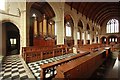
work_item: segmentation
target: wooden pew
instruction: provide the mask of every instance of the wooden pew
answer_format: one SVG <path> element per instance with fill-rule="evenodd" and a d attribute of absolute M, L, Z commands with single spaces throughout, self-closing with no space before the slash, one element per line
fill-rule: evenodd
<path fill-rule="evenodd" d="M 86 45 L 80 46 L 78 47 L 82 50 L 93 52 L 98 51 L 99 48 L 103 46 L 100 44 L 88 44 Z"/>
<path fill-rule="evenodd" d="M 26 61 L 26 53 L 30 53 L 38 51 L 37 52 L 44 50 L 49 50 L 54 48 L 52 47 L 42 47 L 34 46 L 31 46 L 27 47 L 22 47 L 22 56 L 25 61 Z M 34 55 L 34 54 L 33 53 L 33 55 Z"/>
<path fill-rule="evenodd" d="M 51 48 L 47 47 L 23 47 L 22 54 L 23 59 L 28 63 L 28 62 L 32 62 L 40 60 L 49 58 L 62 55 L 66 54 L 73 51 L 69 51 L 73 49 L 70 49 L 65 46 L 58 46 L 56 47 L 49 47 Z"/>
<path fill-rule="evenodd" d="M 105 50 L 101 50 L 103 51 L 100 51 L 96 53 L 92 53 L 87 55 L 80 58 L 77 58 L 77 59 L 62 65 L 57 67 L 57 75 L 54 77 L 57 79 L 69 80 L 80 79 L 81 78 L 82 79 L 89 78 L 96 69 L 102 64 L 105 59 L 105 52 L 106 54 Z"/>
<path fill-rule="evenodd" d="M 55 68 L 53 67 L 57 67 L 55 66 L 61 65 L 76 59 L 86 55 L 90 53 L 88 52 L 84 52 L 86 53 L 75 54 L 77 55 L 67 58 L 54 62 L 46 64 L 40 66 L 41 68 L 41 70 L 40 75 L 41 73 L 40 78 L 43 80 L 45 79 L 45 76 L 46 72 L 45 74 L 46 69 L 54 68 L 53 69 Z"/>

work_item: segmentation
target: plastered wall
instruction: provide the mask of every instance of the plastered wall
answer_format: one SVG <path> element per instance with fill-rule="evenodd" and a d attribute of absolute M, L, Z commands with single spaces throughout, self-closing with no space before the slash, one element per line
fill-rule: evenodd
<path fill-rule="evenodd" d="M 2 47 L 0 47 L 0 50 L 2 50 L 0 53 L 0 55 L 5 56 L 6 54 L 6 30 L 4 26 L 2 26 L 2 23 L 9 22 L 10 22 L 16 25 L 19 30 L 20 34 L 20 50 L 22 46 L 26 46 L 26 3 L 24 2 L 6 2 L 6 9 L 3 11 L 0 10 L 0 20 L 1 26 L 0 27 L 2 28 L 0 28 L 2 31 L 2 36 L 1 37 L 2 41 L 1 39 L 2 45 Z"/>

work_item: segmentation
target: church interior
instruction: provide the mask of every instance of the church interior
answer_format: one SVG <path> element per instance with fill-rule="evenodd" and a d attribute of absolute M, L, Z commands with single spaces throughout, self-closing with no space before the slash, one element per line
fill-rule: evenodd
<path fill-rule="evenodd" d="M 41 1 L 43 0 L 37 2 L 31 1 L 22 0 L 18 2 L 16 0 L 15 2 L 7 0 L 0 0 L 0 32 L 1 36 L 0 41 L 0 79 L 3 80 L 31 80 L 29 79 L 36 80 L 76 80 L 110 80 L 120 80 L 120 68 L 119 70 L 120 62 L 120 1 L 116 2 L 61 2 L 57 2 Z"/>

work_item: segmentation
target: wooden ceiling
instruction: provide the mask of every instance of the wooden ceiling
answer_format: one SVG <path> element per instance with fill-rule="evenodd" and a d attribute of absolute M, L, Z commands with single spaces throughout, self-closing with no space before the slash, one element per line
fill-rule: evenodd
<path fill-rule="evenodd" d="M 81 14 L 86 16 L 86 20 L 88 18 L 92 20 L 92 22 L 95 22 L 101 25 L 106 21 L 107 21 L 112 18 L 120 19 L 120 2 L 66 2 L 66 4 L 67 4 L 71 7 L 71 11 L 73 8 L 77 10 L 76 13 L 81 13 Z"/>
<path fill-rule="evenodd" d="M 41 14 L 45 14 L 47 19 L 51 19 L 51 18 L 55 17 L 55 14 L 51 6 L 46 2 L 35 2 L 32 6 L 31 8 L 38 10 Z"/>

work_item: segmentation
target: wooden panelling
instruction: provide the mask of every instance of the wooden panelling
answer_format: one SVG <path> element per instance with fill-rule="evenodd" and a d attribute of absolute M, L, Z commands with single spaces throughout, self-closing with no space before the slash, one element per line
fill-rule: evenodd
<path fill-rule="evenodd" d="M 49 58 L 62 55 L 72 52 L 72 49 L 69 48 L 64 45 L 55 45 L 57 46 L 48 47 L 42 46 L 44 47 L 40 46 L 42 47 L 38 46 L 28 47 L 23 47 L 22 50 L 22 55 L 23 59 L 27 62 L 31 62 L 40 60 Z"/>
<path fill-rule="evenodd" d="M 96 69 L 102 64 L 105 59 L 105 57 L 103 57 L 103 54 L 107 53 L 103 50 L 101 51 L 96 53 L 92 53 L 87 55 L 80 58 L 77 58 L 77 59 L 62 65 L 58 67 L 57 68 L 57 72 L 58 72 L 55 78 L 64 78 L 64 80 L 68 80 L 68 79 L 72 80 L 77 78 L 81 79 L 79 78 L 84 79 L 85 79 L 89 78 Z"/>
<path fill-rule="evenodd" d="M 33 43 L 34 46 L 40 46 L 51 47 L 55 46 L 55 40 L 53 39 L 47 40 L 39 38 L 34 38 Z"/>
<path fill-rule="evenodd" d="M 86 55 L 90 53 L 88 52 L 84 52 L 86 53 L 77 54 L 74 56 L 63 59 L 58 61 L 46 64 L 40 66 L 42 71 L 39 73 L 41 74 L 40 78 L 44 80 L 45 78 L 45 73 L 46 69 L 57 67 L 62 66 L 60 65 L 67 64 L 69 62 L 74 61 L 72 60 L 77 60 L 77 59 Z M 71 72 L 72 74 L 72 69 Z M 73 72 L 76 73 L 78 72 Z M 74 76 L 76 75 L 75 73 Z M 59 73 L 58 71 L 57 73 Z M 63 69 L 64 71 L 64 68 Z"/>

